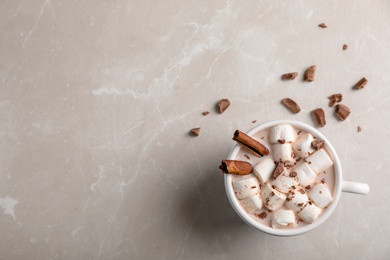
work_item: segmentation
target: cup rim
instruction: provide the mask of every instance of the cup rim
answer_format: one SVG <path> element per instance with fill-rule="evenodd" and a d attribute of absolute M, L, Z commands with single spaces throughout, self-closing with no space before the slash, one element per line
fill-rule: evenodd
<path fill-rule="evenodd" d="M 268 234 L 278 236 L 294 236 L 306 233 L 318 227 L 328 219 L 335 209 L 338 204 L 342 190 L 342 170 L 339 158 L 334 148 L 328 139 L 323 134 L 313 127 L 303 122 L 292 120 L 274 120 L 258 124 L 245 133 L 251 135 L 264 129 L 277 125 L 284 124 L 288 124 L 313 134 L 325 141 L 325 146 L 330 153 L 331 157 L 333 157 L 335 170 L 335 182 L 333 194 L 333 200 L 331 203 L 315 222 L 304 226 L 290 229 L 275 229 L 257 221 L 250 216 L 241 205 L 238 199 L 235 195 L 232 184 L 233 175 L 229 174 L 224 174 L 225 189 L 231 205 L 238 215 L 248 224 L 256 229 Z M 235 144 L 228 155 L 228 159 L 234 159 L 242 146 Z"/>

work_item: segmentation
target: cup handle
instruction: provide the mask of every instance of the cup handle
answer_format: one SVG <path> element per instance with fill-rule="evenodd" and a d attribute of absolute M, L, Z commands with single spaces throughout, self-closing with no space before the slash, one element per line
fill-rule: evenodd
<path fill-rule="evenodd" d="M 342 191 L 345 192 L 359 194 L 363 195 L 367 195 L 369 192 L 369 187 L 367 184 L 363 183 L 347 181 L 343 181 L 342 184 Z"/>

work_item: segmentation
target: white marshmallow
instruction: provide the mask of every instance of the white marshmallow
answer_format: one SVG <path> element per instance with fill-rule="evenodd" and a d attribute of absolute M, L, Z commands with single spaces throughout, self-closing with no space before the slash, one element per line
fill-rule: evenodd
<path fill-rule="evenodd" d="M 300 183 L 302 187 L 307 187 L 305 186 L 309 185 L 314 182 L 315 178 L 316 178 L 316 174 L 312 169 L 307 163 L 304 162 L 299 165 L 295 167 L 292 171 L 295 171 L 297 174 L 297 179 L 299 183 Z"/>
<path fill-rule="evenodd" d="M 312 134 L 308 133 L 302 133 L 293 144 L 292 146 L 295 153 L 297 155 L 302 158 L 305 158 L 309 156 L 309 154 L 313 153 L 315 150 L 311 145 L 311 144 L 314 139 Z"/>
<path fill-rule="evenodd" d="M 300 185 L 295 177 L 290 177 L 288 172 L 286 171 L 285 171 L 279 175 L 272 183 L 278 191 L 282 192 L 283 193 L 287 193 L 295 187 L 297 187 Z"/>
<path fill-rule="evenodd" d="M 269 140 L 271 144 L 279 143 L 278 142 L 278 140 L 283 140 L 287 143 L 291 143 L 291 142 L 295 141 L 295 135 L 293 127 L 290 125 L 285 124 L 283 125 L 277 125 L 269 129 Z"/>
<path fill-rule="evenodd" d="M 286 164 L 293 164 L 294 162 L 292 147 L 290 143 L 286 143 L 282 144 L 278 143 L 277 144 L 273 144 L 271 150 L 272 148 L 273 157 L 276 162 L 280 162 L 280 161 Z"/>
<path fill-rule="evenodd" d="M 247 211 L 248 213 L 252 213 L 258 209 L 261 209 L 262 207 L 262 200 L 260 195 L 256 194 L 256 195 L 251 196 L 245 199 L 241 200 L 241 202 L 243 206 Z"/>
<path fill-rule="evenodd" d="M 259 187 L 259 183 L 256 177 L 252 176 L 246 177 L 247 176 L 243 177 L 237 178 L 233 180 L 233 187 L 236 195 L 238 199 L 243 199 L 252 196 L 256 194 L 259 194 L 260 190 Z"/>
<path fill-rule="evenodd" d="M 298 212 L 307 204 L 309 200 L 308 197 L 307 193 L 301 188 L 294 190 L 288 194 L 285 205 L 290 209 L 297 213 Z"/>
<path fill-rule="evenodd" d="M 329 204 L 333 199 L 331 194 L 329 190 L 325 184 L 319 183 L 310 191 L 309 196 L 310 198 L 318 207 L 323 208 L 327 207 Z"/>
<path fill-rule="evenodd" d="M 314 152 L 314 153 L 305 159 L 305 160 L 313 170 L 314 172 L 318 174 L 333 165 L 333 161 L 324 149 L 321 149 Z"/>
<path fill-rule="evenodd" d="M 286 195 L 282 193 L 275 189 L 273 189 L 269 183 L 265 183 L 265 184 L 261 190 L 261 194 L 263 202 L 266 207 L 271 210 L 275 210 L 281 207 L 284 203 L 286 199 Z"/>
<path fill-rule="evenodd" d="M 279 209 L 273 213 L 272 220 L 272 227 L 274 228 L 281 227 L 294 226 L 296 225 L 296 221 L 294 212 L 291 210 Z"/>
<path fill-rule="evenodd" d="M 307 203 L 305 207 L 300 211 L 298 213 L 299 218 L 303 220 L 304 222 L 309 223 L 313 223 L 318 217 L 321 214 L 322 210 L 322 209 L 318 207 L 313 203 L 309 202 L 310 203 Z"/>
<path fill-rule="evenodd" d="M 273 160 L 268 156 L 266 157 L 262 157 L 259 162 L 254 168 L 254 173 L 261 182 L 264 183 L 270 178 L 275 168 L 275 165 Z"/>

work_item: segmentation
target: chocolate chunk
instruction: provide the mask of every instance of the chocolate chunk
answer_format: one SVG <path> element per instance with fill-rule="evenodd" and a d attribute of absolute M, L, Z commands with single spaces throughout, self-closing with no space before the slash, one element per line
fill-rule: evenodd
<path fill-rule="evenodd" d="M 258 120 L 253 120 L 252 123 L 256 123 L 257 121 Z"/>
<path fill-rule="evenodd" d="M 347 50 L 348 49 L 348 45 L 346 44 L 344 44 L 342 48 L 343 50 Z"/>
<path fill-rule="evenodd" d="M 301 190 L 297 190 L 302 194 L 305 194 L 305 190 L 303 189 L 299 189 Z"/>
<path fill-rule="evenodd" d="M 211 113 L 209 111 L 205 111 L 201 113 L 205 116 Z"/>
<path fill-rule="evenodd" d="M 265 219 L 267 217 L 267 213 L 265 212 L 263 212 L 259 214 L 258 217 L 262 219 Z"/>
<path fill-rule="evenodd" d="M 292 73 L 287 73 L 282 75 L 282 79 L 285 80 L 294 80 L 298 75 L 298 73 L 296 72 L 290 72 Z"/>
<path fill-rule="evenodd" d="M 279 162 L 273 173 L 273 177 L 276 178 L 282 173 L 283 173 L 284 169 L 284 164 L 281 162 Z"/>
<path fill-rule="evenodd" d="M 358 126 L 357 128 L 357 132 L 360 133 L 362 130 L 361 126 Z"/>
<path fill-rule="evenodd" d="M 364 88 L 368 81 L 364 76 L 363 78 L 356 83 L 353 88 L 356 89 L 360 89 Z"/>
<path fill-rule="evenodd" d="M 226 110 L 230 105 L 231 104 L 229 99 L 222 99 L 217 103 L 219 110 L 219 111 L 221 114 L 225 112 Z"/>
<path fill-rule="evenodd" d="M 336 103 L 341 102 L 343 97 L 342 94 L 338 93 L 339 94 L 332 94 L 332 95 L 328 97 L 329 101 L 329 107 L 333 107 Z"/>
<path fill-rule="evenodd" d="M 283 139 L 278 139 L 277 142 L 281 144 L 284 144 L 285 142 L 285 140 Z"/>
<path fill-rule="evenodd" d="M 308 190 L 312 187 L 309 185 L 308 185 L 304 188 Z"/>
<path fill-rule="evenodd" d="M 290 171 L 289 177 L 292 177 L 293 178 L 297 176 L 297 172 L 293 171 L 291 173 Z"/>
<path fill-rule="evenodd" d="M 326 120 L 324 110 L 322 108 L 318 108 L 314 110 L 313 109 L 312 113 L 319 127 L 324 127 L 326 124 Z"/>
<path fill-rule="evenodd" d="M 315 77 L 316 67 L 316 65 L 313 65 L 311 66 L 305 71 L 304 76 L 304 81 L 306 81 L 310 82 L 314 81 Z"/>
<path fill-rule="evenodd" d="M 301 110 L 300 106 L 293 100 L 289 98 L 284 98 L 282 101 L 282 102 L 291 112 L 296 114 L 300 112 Z"/>
<path fill-rule="evenodd" d="M 340 120 L 343 121 L 348 117 L 350 113 L 350 109 L 346 106 L 342 104 L 337 104 L 339 105 L 336 105 L 335 109 L 335 113 Z"/>
<path fill-rule="evenodd" d="M 325 140 L 321 140 L 317 139 L 311 142 L 311 146 L 317 150 L 324 148 L 325 144 Z"/>
<path fill-rule="evenodd" d="M 191 129 L 191 132 L 190 130 L 191 135 L 195 136 L 199 136 L 201 128 L 200 127 L 196 128 Z"/>
<path fill-rule="evenodd" d="M 323 28 L 327 28 L 327 25 L 324 23 L 322 23 L 318 25 L 319 27 Z"/>

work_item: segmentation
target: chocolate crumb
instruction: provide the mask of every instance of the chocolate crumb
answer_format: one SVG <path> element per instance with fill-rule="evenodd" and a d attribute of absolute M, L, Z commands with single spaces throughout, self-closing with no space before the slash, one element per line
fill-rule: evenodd
<path fill-rule="evenodd" d="M 264 136 L 263 136 L 259 139 L 263 140 L 264 138 Z"/>
<path fill-rule="evenodd" d="M 328 97 L 329 101 L 329 107 L 333 107 L 336 103 L 341 102 L 343 97 L 341 93 L 336 93 L 338 94 L 332 94 L 332 95 Z"/>
<path fill-rule="evenodd" d="M 285 144 L 285 140 L 283 139 L 278 139 L 277 142 L 281 144 Z"/>
<path fill-rule="evenodd" d="M 325 140 L 321 140 L 317 139 L 318 140 L 315 140 L 311 142 L 311 146 L 317 150 L 324 148 L 325 144 Z"/>
<path fill-rule="evenodd" d="M 221 99 L 217 104 L 219 111 L 221 114 L 225 112 L 226 110 L 230 105 L 231 104 L 229 99 Z"/>
<path fill-rule="evenodd" d="M 335 113 L 338 118 L 342 121 L 343 121 L 349 116 L 350 112 L 350 111 L 349 107 L 346 106 L 342 104 L 337 104 L 339 105 L 336 105 L 335 109 Z"/>
<path fill-rule="evenodd" d="M 360 126 L 357 127 L 357 131 L 359 134 L 362 130 L 362 127 Z"/>
<path fill-rule="evenodd" d="M 293 199 L 289 198 L 286 198 L 287 201 L 291 201 Z"/>
<path fill-rule="evenodd" d="M 311 201 L 307 202 L 310 204 L 308 205 L 312 205 L 312 202 Z"/>
<path fill-rule="evenodd" d="M 205 111 L 201 113 L 205 116 L 206 116 L 211 113 L 209 111 Z"/>
<path fill-rule="evenodd" d="M 297 206 L 302 207 L 303 205 L 303 203 L 298 203 Z"/>
<path fill-rule="evenodd" d="M 296 189 L 295 185 L 294 185 L 290 187 L 293 189 Z M 294 192 L 291 193 L 294 194 Z"/>
<path fill-rule="evenodd" d="M 322 191 L 319 191 L 319 194 L 322 194 Z"/>
<path fill-rule="evenodd" d="M 323 179 L 320 181 L 323 185 L 325 183 L 325 179 Z"/>
<path fill-rule="evenodd" d="M 306 81 L 310 82 L 314 81 L 315 77 L 316 67 L 316 65 L 313 65 L 311 66 L 305 71 L 304 76 L 304 81 Z"/>
<path fill-rule="evenodd" d="M 314 110 L 313 109 L 312 113 L 319 127 L 324 127 L 326 124 L 326 120 L 324 110 L 322 108 L 318 108 Z"/>
<path fill-rule="evenodd" d="M 255 189 L 257 187 L 255 186 L 251 186 L 251 189 Z"/>
<path fill-rule="evenodd" d="M 344 44 L 342 48 L 343 50 L 347 50 L 348 49 L 348 45 L 346 44 Z"/>
<path fill-rule="evenodd" d="M 272 188 L 275 189 L 275 185 L 271 185 Z"/>
<path fill-rule="evenodd" d="M 249 156 L 245 154 L 244 157 L 249 160 L 251 158 Z"/>
<path fill-rule="evenodd" d="M 357 90 L 364 88 L 368 81 L 364 76 L 363 78 L 356 83 L 353 88 L 355 89 L 359 89 Z"/>
<path fill-rule="evenodd" d="M 263 213 L 258 214 L 258 217 L 262 219 L 265 219 L 267 217 L 267 213 L 265 212 L 261 212 Z"/>
<path fill-rule="evenodd" d="M 253 120 L 252 123 L 256 123 L 257 121 L 258 120 Z"/>
<path fill-rule="evenodd" d="M 299 189 L 301 190 L 297 190 L 302 194 L 305 194 L 305 190 L 303 189 Z"/>
<path fill-rule="evenodd" d="M 302 131 L 300 130 L 296 133 L 299 135 L 300 135 Z"/>
<path fill-rule="evenodd" d="M 300 106 L 293 100 L 289 98 L 285 98 L 281 101 L 292 113 L 296 114 L 300 112 L 301 110 Z"/>
<path fill-rule="evenodd" d="M 281 162 L 279 162 L 273 173 L 273 177 L 276 178 L 282 173 L 283 173 L 284 169 L 284 164 Z"/>
<path fill-rule="evenodd" d="M 285 80 L 293 80 L 298 76 L 298 72 L 290 72 L 292 73 L 287 73 L 282 75 L 282 79 Z"/>
<path fill-rule="evenodd" d="M 327 25 L 324 23 L 322 23 L 318 25 L 319 27 L 323 28 L 327 28 Z"/>
<path fill-rule="evenodd" d="M 291 172 L 290 172 L 289 176 L 292 177 L 296 177 L 297 176 L 297 172 L 293 171 Z"/>
<path fill-rule="evenodd" d="M 200 132 L 201 127 L 200 129 L 200 127 L 196 128 L 191 129 L 190 134 L 191 132 L 191 135 L 195 136 L 199 136 Z"/>
<path fill-rule="evenodd" d="M 310 185 L 308 185 L 304 188 L 308 190 L 311 188 Z"/>
<path fill-rule="evenodd" d="M 274 196 L 275 194 L 272 190 L 271 192 L 271 196 Z"/>

